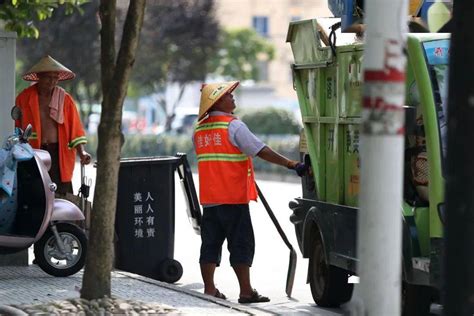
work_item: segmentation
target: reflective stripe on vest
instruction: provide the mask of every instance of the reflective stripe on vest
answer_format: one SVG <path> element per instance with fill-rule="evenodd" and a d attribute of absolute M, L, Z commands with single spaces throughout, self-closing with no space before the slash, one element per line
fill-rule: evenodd
<path fill-rule="evenodd" d="M 207 154 L 203 154 L 197 155 L 198 162 L 201 161 L 232 161 L 236 162 L 240 161 L 244 161 L 248 160 L 248 157 L 244 154 L 230 154 L 214 153 L 211 153 Z"/>
<path fill-rule="evenodd" d="M 199 125 L 196 127 L 196 131 L 210 130 L 213 129 L 228 129 L 229 123 L 230 122 L 213 122 L 209 123 L 203 123 Z"/>

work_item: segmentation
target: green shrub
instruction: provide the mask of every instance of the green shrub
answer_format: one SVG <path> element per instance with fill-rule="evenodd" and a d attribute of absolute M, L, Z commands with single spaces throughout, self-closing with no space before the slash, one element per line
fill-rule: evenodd
<path fill-rule="evenodd" d="M 271 107 L 267 107 L 256 110 L 255 109 L 249 110 L 241 110 L 238 114 L 242 121 L 246 123 L 248 127 L 253 133 L 262 135 L 289 134 L 298 135 L 301 128 L 294 116 L 290 111 L 283 109 Z"/>
<path fill-rule="evenodd" d="M 190 156 L 195 156 L 192 143 L 191 136 L 187 135 L 166 135 L 162 136 L 133 134 L 125 135 L 125 142 L 122 148 L 121 158 L 138 157 L 165 156 L 170 156 L 174 155 L 178 152 L 182 152 L 186 153 Z M 89 135 L 87 148 L 95 158 L 96 155 L 97 143 L 97 135 Z"/>
<path fill-rule="evenodd" d="M 188 160 L 193 168 L 197 165 L 196 157 L 190 135 L 139 135 L 126 135 L 124 144 L 121 155 L 122 158 L 135 157 L 172 156 L 179 152 L 186 153 L 188 157 Z M 277 136 L 267 135 L 259 135 L 260 139 L 273 149 L 283 155 L 291 159 L 297 160 L 299 156 L 298 136 L 292 135 Z M 281 167 L 264 161 L 258 158 L 253 159 L 255 172 L 282 173 L 287 173 L 288 171 Z M 96 158 L 97 139 L 97 135 L 89 135 L 88 138 L 87 150 Z"/>

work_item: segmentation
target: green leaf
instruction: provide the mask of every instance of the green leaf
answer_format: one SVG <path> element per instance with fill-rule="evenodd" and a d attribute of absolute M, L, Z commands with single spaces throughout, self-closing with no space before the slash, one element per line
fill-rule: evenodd
<path fill-rule="evenodd" d="M 36 20 L 43 21 L 52 17 L 53 12 L 61 5 L 68 5 L 70 9 L 66 8 L 72 14 L 76 8 L 81 13 L 79 6 L 90 1 L 84 0 L 16 0 L 12 0 L 0 6 L 0 20 L 5 21 L 5 29 L 17 32 L 19 37 L 30 37 L 39 38 L 39 30 L 35 27 L 34 22 Z"/>
<path fill-rule="evenodd" d="M 252 29 L 236 29 L 234 30 L 225 30 L 221 32 L 220 37 L 219 49 L 218 54 L 211 59 L 210 64 L 211 72 L 217 75 L 233 79 L 237 78 L 241 80 L 249 79 L 258 80 L 258 62 L 263 61 L 271 61 L 274 57 L 274 47 L 264 38 L 259 35 Z"/>
<path fill-rule="evenodd" d="M 34 25 L 33 27 L 32 25 L 31 30 L 32 37 L 36 39 L 39 38 L 39 31 Z"/>

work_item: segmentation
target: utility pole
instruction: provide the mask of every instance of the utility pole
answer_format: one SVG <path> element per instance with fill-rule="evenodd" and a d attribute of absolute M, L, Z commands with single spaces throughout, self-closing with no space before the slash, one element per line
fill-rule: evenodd
<path fill-rule="evenodd" d="M 365 36 L 363 102 L 361 144 L 361 184 L 360 207 L 358 219 L 358 253 L 361 296 L 364 312 L 367 316 L 390 315 L 400 315 L 401 305 L 402 219 L 401 210 L 403 178 L 404 120 L 405 73 L 406 59 L 404 52 L 407 28 L 408 0 L 366 0 L 364 22 L 367 26 Z"/>
<path fill-rule="evenodd" d="M 444 315 L 455 316 L 474 315 L 474 309 L 474 147 L 474 85 L 473 81 L 474 65 L 473 53 L 474 49 L 474 0 L 455 1 L 453 15 L 454 28 L 452 33 L 449 81 L 448 108 L 448 142 L 446 180 L 446 222 L 445 229 L 446 243 L 445 270 Z"/>

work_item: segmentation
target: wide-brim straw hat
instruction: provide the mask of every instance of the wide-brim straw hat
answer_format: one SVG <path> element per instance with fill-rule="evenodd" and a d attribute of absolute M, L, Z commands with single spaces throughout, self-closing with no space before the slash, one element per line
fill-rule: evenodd
<path fill-rule="evenodd" d="M 69 80 L 74 78 L 75 74 L 69 69 L 48 55 L 44 57 L 27 72 L 23 75 L 23 79 L 27 81 L 39 81 L 38 73 L 47 72 L 55 72 L 59 73 L 59 81 Z"/>
<path fill-rule="evenodd" d="M 202 119 L 213 105 L 223 96 L 227 93 L 231 93 L 239 84 L 239 81 L 229 81 L 231 82 L 217 83 L 207 84 L 203 84 L 201 92 L 200 106 L 199 108 L 198 121 L 202 120 Z"/>

